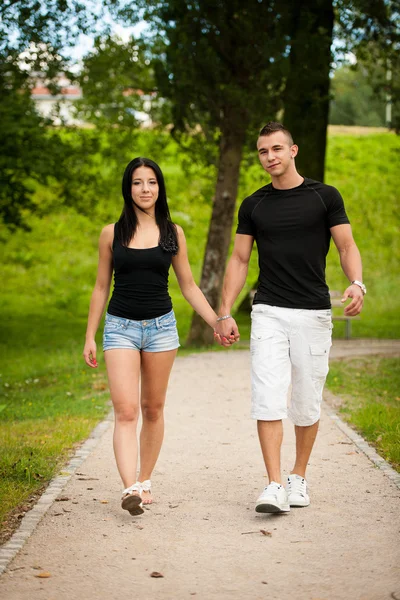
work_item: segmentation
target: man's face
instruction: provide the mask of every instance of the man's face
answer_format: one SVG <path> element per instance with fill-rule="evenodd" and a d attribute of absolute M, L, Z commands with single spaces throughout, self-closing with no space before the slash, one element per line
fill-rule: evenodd
<path fill-rule="evenodd" d="M 278 177 L 284 175 L 287 171 L 294 163 L 293 159 L 297 154 L 298 149 L 296 145 L 290 145 L 289 139 L 285 133 L 281 131 L 277 131 L 267 136 L 262 136 L 258 138 L 257 147 L 259 159 L 263 168 L 273 177 Z"/>

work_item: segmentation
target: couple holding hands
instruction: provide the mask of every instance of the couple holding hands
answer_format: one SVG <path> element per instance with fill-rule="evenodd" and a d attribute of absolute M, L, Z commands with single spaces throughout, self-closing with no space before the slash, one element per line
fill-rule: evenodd
<path fill-rule="evenodd" d="M 83 358 L 90 367 L 97 368 L 95 336 L 106 306 L 114 272 L 114 289 L 107 308 L 103 338 L 103 348 L 115 418 L 113 443 L 116 461 L 123 485 L 121 506 L 132 515 L 143 514 L 143 504 L 152 504 L 151 476 L 160 452 L 164 433 L 164 406 L 169 377 L 179 344 L 176 322 L 168 289 L 168 274 L 172 263 L 183 296 L 193 308 L 214 330 L 214 336 L 221 345 L 228 347 L 240 338 L 238 328 L 231 314 L 233 304 L 245 284 L 251 252 L 256 240 L 259 257 L 259 282 L 251 312 L 251 374 L 252 384 L 251 415 L 257 422 L 258 435 L 269 481 L 256 502 L 255 511 L 263 513 L 288 512 L 291 506 L 308 506 L 310 502 L 305 475 L 308 462 L 318 430 L 323 387 L 326 379 L 332 328 L 330 296 L 325 280 L 325 265 L 331 237 L 339 251 L 342 268 L 350 283 L 343 295 L 342 301 L 351 300 L 344 310 L 346 315 L 355 316 L 361 311 L 366 290 L 362 280 L 361 258 L 354 240 L 341 195 L 335 188 L 302 176 L 296 171 L 295 160 L 298 150 L 289 131 L 280 123 L 270 122 L 259 132 L 257 151 L 261 165 L 272 180 L 243 201 L 239 210 L 234 248 L 226 269 L 219 317 L 194 281 L 189 264 L 185 236 L 182 228 L 171 221 L 163 175 L 158 165 L 150 159 L 136 158 L 126 166 L 122 183 L 124 206 L 119 222 L 105 226 L 100 234 L 98 271 L 90 305 Z M 296 437 L 296 458 L 285 486 L 282 482 L 280 460 L 283 435 L 282 419 L 288 417 L 294 422 Z M 141 412 L 142 426 L 138 443 L 137 426 Z M 287 397 L 290 383 L 292 388 L 289 406 Z"/>

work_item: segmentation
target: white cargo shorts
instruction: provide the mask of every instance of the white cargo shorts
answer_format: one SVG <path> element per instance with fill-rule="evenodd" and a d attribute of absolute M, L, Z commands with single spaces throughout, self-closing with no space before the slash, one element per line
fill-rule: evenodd
<path fill-rule="evenodd" d="M 332 325 L 331 310 L 314 310 L 285 308 L 256 303 L 252 309 L 251 344 L 252 405 L 251 410 L 252 418 L 264 421 L 280 420 L 289 417 L 296 426 L 309 426 L 319 421 L 323 388 L 329 368 L 328 363 L 332 334 Z M 289 384 L 293 385 L 288 399 Z"/>

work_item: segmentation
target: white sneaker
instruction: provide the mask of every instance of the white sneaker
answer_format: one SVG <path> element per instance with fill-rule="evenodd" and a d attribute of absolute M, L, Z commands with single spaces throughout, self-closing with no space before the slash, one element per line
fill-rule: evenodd
<path fill-rule="evenodd" d="M 271 513 L 286 512 L 290 511 L 290 507 L 286 491 L 282 485 L 272 481 L 263 491 L 257 501 L 256 504 L 255 511 L 261 513 Z"/>
<path fill-rule="evenodd" d="M 288 478 L 288 483 L 286 489 L 290 506 L 297 507 L 307 507 L 310 503 L 310 498 L 307 492 L 307 483 L 305 479 L 300 476 L 295 474 L 291 474 Z"/>

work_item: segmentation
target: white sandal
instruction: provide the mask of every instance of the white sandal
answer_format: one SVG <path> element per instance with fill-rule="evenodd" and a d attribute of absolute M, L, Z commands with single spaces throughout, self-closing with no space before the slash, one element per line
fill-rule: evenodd
<path fill-rule="evenodd" d="M 144 513 L 142 506 L 142 498 L 141 496 L 143 488 L 141 483 L 137 481 L 137 482 L 124 490 L 122 494 L 122 498 L 121 507 L 129 512 L 133 516 L 139 515 Z"/>
<path fill-rule="evenodd" d="M 144 492 L 151 492 L 151 480 L 146 480 L 142 482 L 138 482 L 141 487 L 141 491 Z M 148 505 L 147 503 L 146 506 Z"/>
<path fill-rule="evenodd" d="M 151 490 L 151 480 L 146 480 L 142 482 L 138 482 L 142 489 L 142 491 L 146 492 L 150 492 Z"/>

